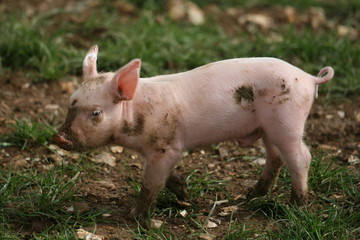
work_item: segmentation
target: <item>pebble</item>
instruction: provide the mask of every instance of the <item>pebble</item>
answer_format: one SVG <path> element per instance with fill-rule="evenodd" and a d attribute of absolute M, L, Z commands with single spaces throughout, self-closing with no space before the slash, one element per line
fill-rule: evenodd
<path fill-rule="evenodd" d="M 117 164 L 115 162 L 116 158 L 114 156 L 107 152 L 102 152 L 100 153 L 95 155 L 90 159 L 93 161 L 99 163 L 104 163 L 109 165 L 113 167 Z"/>
<path fill-rule="evenodd" d="M 212 240 L 216 237 L 214 235 L 202 233 L 201 235 L 200 233 L 199 237 L 198 235 L 199 239 L 206 240 Z"/>
<path fill-rule="evenodd" d="M 253 159 L 253 163 L 258 166 L 262 166 L 265 165 L 266 161 L 266 159 L 264 158 L 258 158 L 254 160 Z"/>
<path fill-rule="evenodd" d="M 221 147 L 218 149 L 220 157 L 223 159 L 229 156 L 229 153 L 227 149 L 222 147 Z"/>
<path fill-rule="evenodd" d="M 111 146 L 110 149 L 112 153 L 122 153 L 123 151 L 123 147 L 121 146 Z"/>
<path fill-rule="evenodd" d="M 104 238 L 100 236 L 94 234 L 83 229 L 77 229 L 76 236 L 78 239 L 91 240 L 103 240 Z"/>
<path fill-rule="evenodd" d="M 206 224 L 205 223 L 204 228 L 215 228 L 219 226 L 214 222 L 209 220 L 208 220 Z"/>
<path fill-rule="evenodd" d="M 221 208 L 222 211 L 218 214 L 221 216 L 226 216 L 231 214 L 239 209 L 238 206 L 234 205 L 235 206 L 229 206 Z"/>
<path fill-rule="evenodd" d="M 188 214 L 188 212 L 186 210 L 182 210 L 181 212 L 180 210 L 180 214 L 182 217 L 186 217 Z"/>
<path fill-rule="evenodd" d="M 340 118 L 344 118 L 345 116 L 345 112 L 343 111 L 337 111 L 337 113 Z"/>
<path fill-rule="evenodd" d="M 161 228 L 164 223 L 163 221 L 155 219 L 151 219 L 150 222 L 151 220 L 150 224 L 151 228 L 153 228 L 157 229 Z"/>

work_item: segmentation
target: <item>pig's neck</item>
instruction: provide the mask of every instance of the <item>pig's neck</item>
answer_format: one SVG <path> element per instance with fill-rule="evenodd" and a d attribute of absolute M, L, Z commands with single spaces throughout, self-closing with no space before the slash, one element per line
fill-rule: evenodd
<path fill-rule="evenodd" d="M 180 115 L 175 92 L 174 91 L 176 83 L 171 81 L 158 81 L 158 78 L 154 78 L 148 79 L 140 79 L 135 97 L 132 101 L 122 101 L 121 126 L 120 125 L 121 133 L 121 145 L 132 148 L 142 153 L 144 146 L 150 140 L 147 139 L 152 132 L 162 130 L 166 124 L 175 124 L 170 122 L 171 121 L 176 118 L 176 122 L 180 120 Z"/>

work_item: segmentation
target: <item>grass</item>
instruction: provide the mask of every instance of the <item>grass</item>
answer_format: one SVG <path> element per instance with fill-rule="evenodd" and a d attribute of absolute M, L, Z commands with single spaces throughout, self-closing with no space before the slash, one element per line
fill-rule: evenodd
<path fill-rule="evenodd" d="M 0 136 L 0 147 L 13 146 L 18 146 L 24 149 L 30 144 L 46 145 L 49 143 L 49 139 L 53 136 L 56 131 L 53 126 L 49 125 L 48 123 L 44 123 L 36 120 L 25 119 L 21 120 L 16 120 L 8 126 L 12 129 L 11 133 Z"/>
<path fill-rule="evenodd" d="M 314 192 L 316 199 L 312 198 L 308 206 L 300 207 L 285 205 L 286 200 L 281 195 L 272 200 L 265 198 L 256 199 L 250 202 L 254 209 L 260 211 L 276 223 L 277 231 L 269 232 L 266 239 L 352 239 L 358 239 L 360 236 L 360 214 L 359 189 L 357 185 L 360 183 L 360 176 L 351 172 L 346 167 L 337 165 L 335 159 L 324 152 L 314 152 L 309 174 L 309 189 Z M 278 185 L 282 187 L 277 191 L 284 192 L 289 192 L 290 178 L 288 171 L 283 171 L 280 177 Z"/>
<path fill-rule="evenodd" d="M 55 166 L 47 172 L 39 172 L 35 169 L 19 172 L 9 170 L 0 172 L 0 201 L 0 217 L 1 221 L 0 236 L 3 237 L 10 234 L 15 235 L 14 230 L 21 226 L 21 228 L 32 228 L 32 222 L 39 222 L 44 228 L 39 235 L 34 235 L 34 239 L 74 239 L 74 232 L 76 228 L 94 223 L 95 219 L 102 214 L 106 209 L 83 211 L 74 207 L 74 210 L 67 210 L 75 205 L 81 200 L 75 196 L 76 186 L 81 172 L 74 172 L 73 167 Z"/>

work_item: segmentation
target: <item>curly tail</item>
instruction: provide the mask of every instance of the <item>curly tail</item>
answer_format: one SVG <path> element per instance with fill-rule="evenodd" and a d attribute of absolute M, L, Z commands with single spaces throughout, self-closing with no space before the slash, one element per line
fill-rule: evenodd
<path fill-rule="evenodd" d="M 323 68 L 322 68 L 315 79 L 315 85 L 316 83 L 315 90 L 315 98 L 318 98 L 318 85 L 321 84 L 325 83 L 332 79 L 334 75 L 334 71 L 332 67 L 328 66 Z"/>

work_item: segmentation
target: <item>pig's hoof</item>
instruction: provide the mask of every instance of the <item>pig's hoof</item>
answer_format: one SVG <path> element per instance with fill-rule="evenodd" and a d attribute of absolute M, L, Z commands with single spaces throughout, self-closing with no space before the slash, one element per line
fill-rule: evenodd
<path fill-rule="evenodd" d="M 140 207 L 139 207 L 136 205 L 126 214 L 125 219 L 135 221 L 139 221 L 141 219 L 149 218 L 151 215 L 151 210 L 146 208 Z"/>
<path fill-rule="evenodd" d="M 290 203 L 297 206 L 302 206 L 306 205 L 307 201 L 307 195 L 301 195 L 299 196 L 295 195 L 292 191 L 291 196 Z"/>
<path fill-rule="evenodd" d="M 166 183 L 166 187 L 172 192 L 176 195 L 179 200 L 187 200 L 188 198 L 185 179 L 181 175 L 173 173 L 174 174 L 171 174 Z"/>
<path fill-rule="evenodd" d="M 255 188 L 251 188 L 250 187 L 249 192 L 246 196 L 247 199 L 249 200 L 259 197 L 265 196 L 267 193 L 267 191 L 263 189 L 260 189 L 256 187 Z"/>

